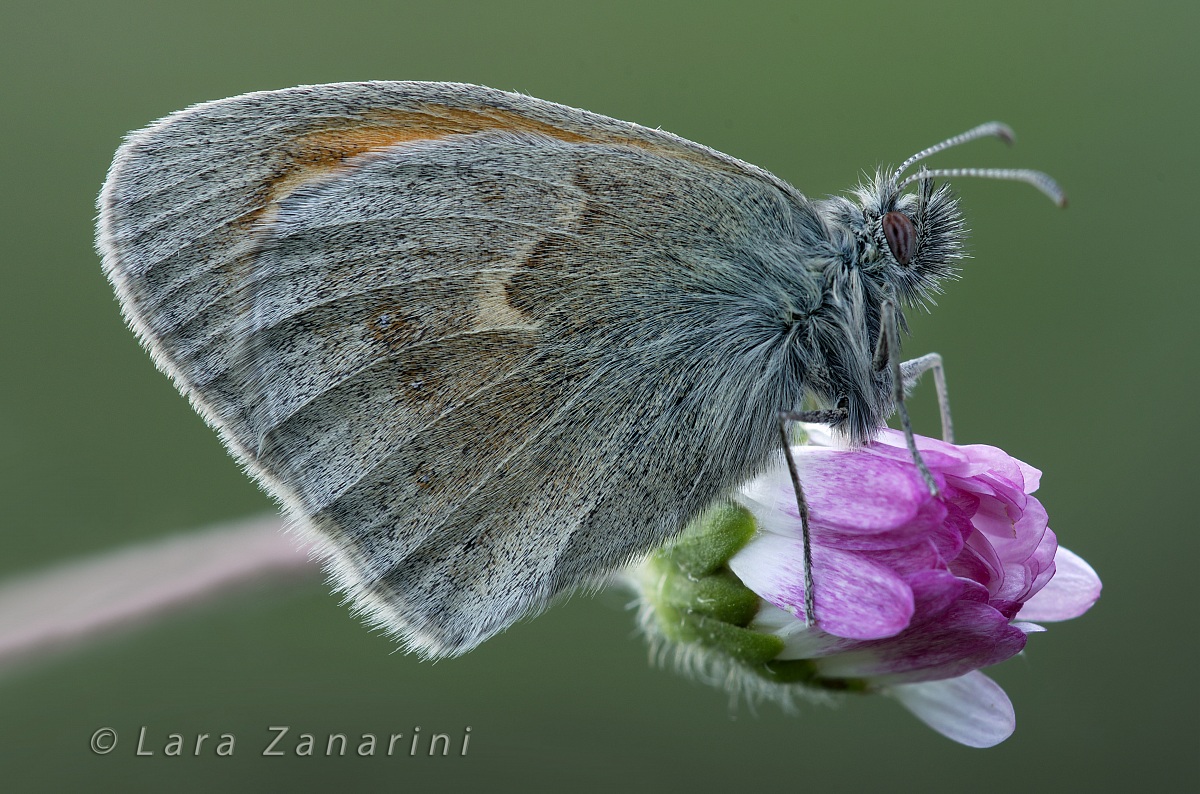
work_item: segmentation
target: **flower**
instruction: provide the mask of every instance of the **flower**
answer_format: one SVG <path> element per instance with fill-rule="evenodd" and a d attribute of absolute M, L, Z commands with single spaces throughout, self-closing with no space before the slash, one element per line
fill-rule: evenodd
<path fill-rule="evenodd" d="M 1034 496 L 1041 473 L 992 446 L 958 446 L 918 436 L 918 447 L 939 491 L 935 497 L 922 479 L 900 433 L 883 428 L 874 443 L 854 451 L 836 448 L 824 427 L 807 427 L 809 443 L 792 449 L 809 508 L 815 607 L 813 626 L 806 623 L 803 542 L 798 507 L 788 471 L 782 461 L 745 486 L 734 497 L 740 508 L 719 511 L 652 562 L 647 579 L 667 598 L 643 611 L 643 623 L 668 640 L 690 643 L 710 667 L 724 667 L 723 657 L 767 682 L 749 688 L 788 696 L 795 689 L 888 692 L 934 729 L 963 744 L 985 748 L 1005 740 L 1016 726 L 1012 706 L 1002 689 L 978 670 L 1020 653 L 1029 633 L 1043 629 L 1032 620 L 1065 620 L 1082 614 L 1099 598 L 1100 580 L 1085 561 L 1058 545 L 1041 504 Z M 724 538 L 724 561 L 709 555 L 703 577 L 730 577 L 744 588 L 740 610 L 728 608 L 737 587 L 727 586 L 726 605 L 686 600 L 688 586 L 662 587 L 676 570 L 701 583 L 688 551 L 699 538 Z M 702 624 L 700 630 L 680 630 L 679 621 Z M 718 619 L 731 625 L 714 630 Z"/>

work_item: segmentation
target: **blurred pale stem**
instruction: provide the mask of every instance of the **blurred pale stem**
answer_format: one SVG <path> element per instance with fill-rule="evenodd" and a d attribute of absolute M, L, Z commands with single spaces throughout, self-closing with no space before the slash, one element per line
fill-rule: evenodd
<path fill-rule="evenodd" d="M 267 518 L 171 536 L 153 542 L 116 550 L 99 556 L 68 563 L 0 583 L 0 665 L 105 635 L 109 630 L 139 625 L 178 609 L 226 594 L 238 585 L 284 575 L 316 577 L 318 569 L 296 537 L 284 534 L 280 518 Z"/>

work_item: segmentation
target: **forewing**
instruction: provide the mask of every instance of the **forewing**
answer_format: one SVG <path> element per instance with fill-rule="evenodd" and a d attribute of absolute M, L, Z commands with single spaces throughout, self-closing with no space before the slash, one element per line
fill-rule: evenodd
<path fill-rule="evenodd" d="M 779 307 L 786 303 L 789 254 L 821 236 L 821 225 L 804 198 L 759 170 L 672 136 L 521 96 L 449 84 L 362 84 L 271 92 L 199 106 L 134 135 L 119 153 L 101 199 L 100 247 L 128 318 L 156 358 L 254 476 L 323 541 L 333 576 L 369 617 L 427 655 L 462 653 L 572 586 L 594 580 L 663 539 L 760 463 L 772 446 L 773 412 L 797 398 Z"/>

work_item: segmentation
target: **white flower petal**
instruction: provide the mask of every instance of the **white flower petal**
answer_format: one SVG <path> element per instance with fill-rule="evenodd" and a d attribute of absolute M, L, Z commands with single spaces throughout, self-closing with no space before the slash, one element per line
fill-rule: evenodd
<path fill-rule="evenodd" d="M 783 660 L 816 659 L 859 644 L 858 640 L 849 640 L 834 636 L 805 625 L 804 621 L 791 613 L 764 601 L 759 613 L 748 627 L 755 631 L 774 634 L 784 641 L 785 647 L 775 658 Z"/>
<path fill-rule="evenodd" d="M 1025 603 L 1016 618 L 1023 621 L 1061 621 L 1080 616 L 1090 608 L 1100 596 L 1101 583 L 1095 571 L 1082 558 L 1060 545 L 1054 557 L 1055 573 L 1048 583 Z"/>
<path fill-rule="evenodd" d="M 784 639 L 798 632 L 806 630 L 804 623 L 791 613 L 767 602 L 763 602 L 751 625 L 751 629 L 766 633 L 772 633 Z"/>
<path fill-rule="evenodd" d="M 807 438 L 808 443 L 817 446 L 833 448 L 848 448 L 848 441 L 844 434 L 836 433 L 830 426 L 823 424 L 801 423 L 801 427 Z"/>
<path fill-rule="evenodd" d="M 981 748 L 991 747 L 1007 739 L 1015 730 L 1015 713 L 1011 702 L 1001 687 L 978 670 L 956 678 L 912 684 L 900 684 L 889 687 L 889 691 L 920 720 L 943 735 L 966 746 Z"/>

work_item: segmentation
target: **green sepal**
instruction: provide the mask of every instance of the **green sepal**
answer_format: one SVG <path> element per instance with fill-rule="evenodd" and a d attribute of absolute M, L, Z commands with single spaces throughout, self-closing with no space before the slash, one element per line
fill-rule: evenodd
<path fill-rule="evenodd" d="M 753 515 L 744 506 L 727 504 L 709 510 L 696 521 L 692 522 L 676 540 L 659 553 L 672 560 L 685 575 L 695 578 L 710 575 L 719 569 L 755 535 L 756 527 Z"/>
<path fill-rule="evenodd" d="M 656 598 L 660 603 L 713 618 L 740 627 L 748 625 L 758 613 L 761 603 L 759 597 L 745 586 L 731 571 L 725 570 L 698 578 L 692 578 L 673 568 L 669 562 L 665 563 L 659 561 L 659 570 L 662 575 Z"/>
<path fill-rule="evenodd" d="M 751 667 L 760 667 L 778 655 L 784 648 L 784 641 L 777 636 L 759 632 L 733 625 L 696 612 L 688 612 L 668 604 L 660 604 L 657 612 L 662 630 L 669 639 L 682 644 L 699 644 L 717 651 Z"/>
<path fill-rule="evenodd" d="M 854 678 L 824 678 L 818 675 L 816 664 L 810 660 L 773 660 L 753 670 L 759 675 L 771 681 L 784 684 L 797 683 L 829 690 L 859 692 L 867 691 L 868 685 L 865 680 Z"/>

